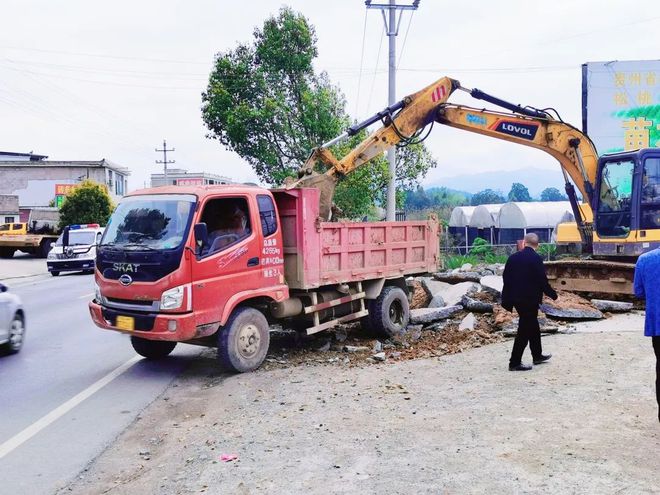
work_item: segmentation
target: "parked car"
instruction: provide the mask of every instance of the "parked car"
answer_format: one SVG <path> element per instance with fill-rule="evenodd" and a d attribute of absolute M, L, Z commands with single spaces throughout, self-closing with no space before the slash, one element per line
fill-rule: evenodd
<path fill-rule="evenodd" d="M 24 341 L 26 328 L 25 323 L 25 316 L 22 304 L 20 298 L 16 295 L 8 291 L 8 287 L 0 282 L 0 354 L 13 354 L 20 351 Z"/>
<path fill-rule="evenodd" d="M 85 273 L 93 273 L 95 264 L 96 254 L 96 246 L 100 242 L 104 229 L 97 224 L 84 224 L 80 225 L 71 225 L 66 228 L 53 245 L 47 257 L 47 267 L 52 276 L 57 276 L 64 271 L 82 271 Z M 68 239 L 65 243 L 65 232 L 68 231 Z"/>

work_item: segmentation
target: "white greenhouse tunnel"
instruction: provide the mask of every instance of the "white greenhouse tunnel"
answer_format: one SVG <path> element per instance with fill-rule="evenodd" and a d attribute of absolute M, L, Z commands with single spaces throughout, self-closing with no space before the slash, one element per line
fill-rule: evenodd
<path fill-rule="evenodd" d="M 449 232 L 454 238 L 455 244 L 467 251 L 476 238 L 480 237 L 486 240 L 491 244 L 514 244 L 528 233 L 532 232 L 537 234 L 541 242 L 550 242 L 554 241 L 556 228 L 559 223 L 574 221 L 571 207 L 568 201 L 562 202 L 511 202 L 503 204 L 491 204 L 474 207 L 456 207 L 452 212 L 449 223 Z"/>

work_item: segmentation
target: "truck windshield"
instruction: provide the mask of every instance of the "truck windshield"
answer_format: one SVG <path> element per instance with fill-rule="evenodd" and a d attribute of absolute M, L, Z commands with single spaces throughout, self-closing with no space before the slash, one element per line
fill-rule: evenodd
<path fill-rule="evenodd" d="M 90 245 L 95 243 L 95 237 L 96 233 L 87 231 L 87 232 L 73 230 L 69 232 L 69 245 Z M 57 240 L 55 244 L 57 246 L 62 246 L 62 235 L 60 235 Z"/>
<path fill-rule="evenodd" d="M 184 240 L 193 210 L 196 199 L 195 195 L 172 194 L 168 195 L 150 195 L 127 197 L 119 205 L 111 217 L 102 240 L 101 246 L 129 247 L 135 249 L 142 247 L 146 250 L 161 249 L 173 249 L 179 247 Z"/>

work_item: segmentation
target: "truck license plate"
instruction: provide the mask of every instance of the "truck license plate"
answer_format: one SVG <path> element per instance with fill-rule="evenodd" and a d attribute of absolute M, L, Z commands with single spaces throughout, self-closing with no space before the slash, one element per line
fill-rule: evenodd
<path fill-rule="evenodd" d="M 130 331 L 134 331 L 134 319 L 133 317 L 118 315 L 116 318 L 116 327 L 120 329 Z"/>

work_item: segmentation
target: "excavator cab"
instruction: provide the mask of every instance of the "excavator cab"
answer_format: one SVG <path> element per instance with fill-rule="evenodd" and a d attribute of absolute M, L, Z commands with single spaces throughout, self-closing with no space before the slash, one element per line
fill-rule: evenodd
<path fill-rule="evenodd" d="M 648 148 L 639 150 L 604 155 L 598 160 L 597 189 L 598 193 L 594 197 L 593 209 L 595 213 L 594 255 L 606 256 L 635 257 L 660 245 L 660 148 Z"/>

